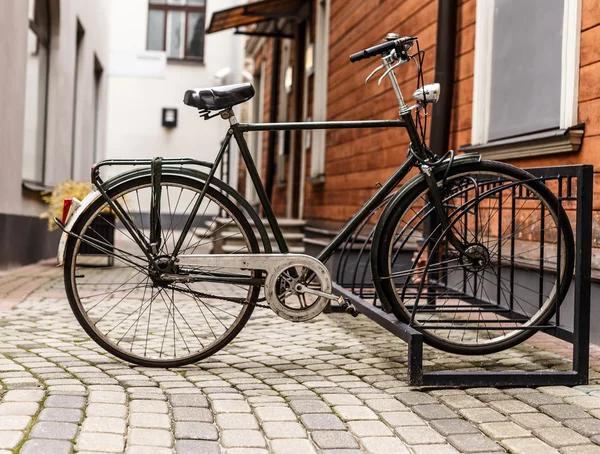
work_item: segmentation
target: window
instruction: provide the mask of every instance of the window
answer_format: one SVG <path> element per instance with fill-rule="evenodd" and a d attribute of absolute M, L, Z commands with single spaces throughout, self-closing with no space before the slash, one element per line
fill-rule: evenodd
<path fill-rule="evenodd" d="M 472 145 L 483 145 L 518 137 L 541 136 L 542 132 L 569 128 L 577 124 L 577 105 L 579 62 L 579 42 L 581 15 L 580 0 L 477 0 L 477 5 L 472 138 Z"/>
<path fill-rule="evenodd" d="M 266 63 L 263 61 L 260 67 L 254 76 L 253 84 L 256 91 L 255 95 L 251 101 L 251 121 L 255 123 L 264 123 L 265 79 L 264 75 L 266 72 Z M 253 161 L 259 173 L 262 174 L 263 138 L 264 135 L 262 131 L 249 132 L 249 146 Z M 248 201 L 253 205 L 257 205 L 259 201 L 258 195 L 248 174 L 246 177 L 246 189 L 245 193 Z"/>
<path fill-rule="evenodd" d="M 278 122 L 284 122 L 288 121 L 288 107 L 292 91 L 293 77 L 293 69 L 290 62 L 291 58 L 291 45 L 290 40 L 283 40 L 279 82 L 280 82 L 279 93 Z M 285 165 L 286 157 L 289 153 L 291 144 L 290 131 L 279 131 L 277 139 L 278 153 L 277 152 L 276 181 L 279 184 L 285 184 L 287 178 Z"/>
<path fill-rule="evenodd" d="M 204 36 L 206 0 L 149 0 L 147 42 L 147 50 L 166 51 L 167 58 L 203 61 L 204 53 Z"/>
<path fill-rule="evenodd" d="M 316 22 L 316 32 L 314 48 L 311 52 L 314 58 L 313 121 L 327 121 L 327 107 L 329 51 L 329 38 L 330 18 L 331 0 L 320 0 L 318 4 Z M 310 180 L 317 183 L 323 180 L 325 172 L 326 130 L 316 130 L 312 132 L 312 141 L 311 159 Z"/>
<path fill-rule="evenodd" d="M 25 100 L 25 116 L 24 120 L 25 126 L 23 146 L 23 165 L 22 178 L 30 182 L 43 184 L 44 176 L 45 146 L 45 136 L 47 104 L 49 57 L 48 49 L 49 43 L 49 7 L 47 1 L 39 0 L 30 0 L 29 7 L 29 25 L 27 47 L 27 58 Z"/>

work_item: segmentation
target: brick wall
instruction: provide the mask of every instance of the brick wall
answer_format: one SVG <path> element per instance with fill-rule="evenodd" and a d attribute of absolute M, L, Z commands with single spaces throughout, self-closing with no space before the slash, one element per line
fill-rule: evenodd
<path fill-rule="evenodd" d="M 348 58 L 350 54 L 380 42 L 388 32 L 418 36 L 422 48 L 427 51 L 425 66 L 425 82 L 432 82 L 434 69 L 437 8 L 437 0 L 381 0 L 377 2 L 367 2 L 360 0 L 332 0 L 331 11 L 329 65 L 328 120 L 395 119 L 399 116 L 396 100 L 387 81 L 379 88 L 375 79 L 365 88 L 364 81 L 371 70 L 380 63 L 375 59 L 351 64 Z M 327 132 L 326 175 L 324 183 L 316 185 L 307 184 L 305 215 L 310 224 L 325 227 L 337 227 L 351 217 L 376 189 L 376 183 L 385 181 L 404 160 L 409 140 L 404 128 L 371 130 L 340 130 Z M 415 65 L 405 65 L 396 72 L 404 93 L 411 94 L 417 86 Z"/>

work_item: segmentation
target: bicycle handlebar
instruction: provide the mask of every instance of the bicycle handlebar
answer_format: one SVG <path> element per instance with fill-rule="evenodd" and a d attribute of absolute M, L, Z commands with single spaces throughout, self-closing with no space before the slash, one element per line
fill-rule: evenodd
<path fill-rule="evenodd" d="M 404 46 L 405 43 L 412 41 L 416 39 L 416 37 L 405 37 L 390 41 L 368 48 L 364 50 L 351 55 L 350 60 L 352 63 L 379 55 L 397 48 L 401 49 L 401 53 L 405 54 L 407 50 Z"/>

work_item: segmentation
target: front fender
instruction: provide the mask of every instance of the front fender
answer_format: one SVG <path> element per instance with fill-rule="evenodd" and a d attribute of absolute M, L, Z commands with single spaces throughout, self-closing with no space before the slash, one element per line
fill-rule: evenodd
<path fill-rule="evenodd" d="M 244 199 L 240 193 L 224 182 L 218 179 L 213 177 L 211 185 L 232 199 L 247 215 L 257 229 L 264 248 L 266 253 L 272 253 L 271 243 L 266 229 L 262 221 L 252 206 Z M 85 209 L 102 196 L 99 191 L 95 191 L 87 195 L 68 220 L 60 239 L 57 255 L 57 260 L 58 266 L 62 266 L 64 263 L 67 239 L 71 230 Z M 124 181 L 134 178 L 149 176 L 151 172 L 149 168 L 135 169 L 121 174 L 111 179 L 107 180 L 104 184 L 104 189 L 108 191 Z M 163 174 L 170 175 L 185 176 L 197 181 L 204 183 L 208 178 L 207 174 L 197 170 L 185 168 L 168 166 L 163 166 Z"/>

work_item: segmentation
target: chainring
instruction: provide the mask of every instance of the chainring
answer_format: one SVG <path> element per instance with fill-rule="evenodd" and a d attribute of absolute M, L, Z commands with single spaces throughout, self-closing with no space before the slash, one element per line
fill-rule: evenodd
<path fill-rule="evenodd" d="M 289 262 L 280 266 L 268 275 L 265 285 L 266 298 L 267 302 L 273 311 L 282 318 L 295 322 L 302 322 L 310 320 L 321 314 L 329 302 L 326 298 L 297 290 L 298 284 L 324 293 L 331 293 L 331 279 L 327 270 L 323 265 L 317 266 L 300 263 Z"/>

